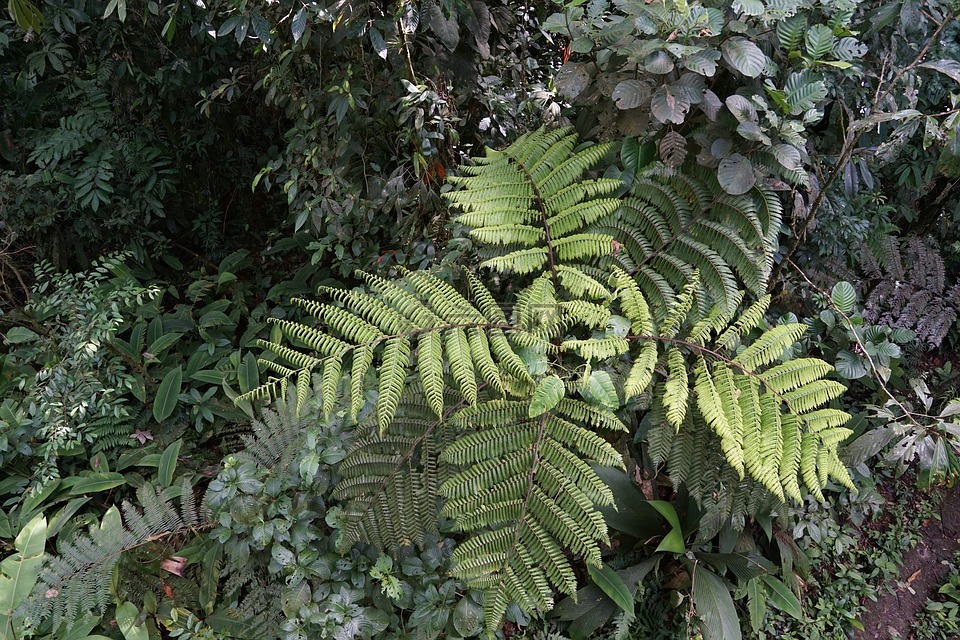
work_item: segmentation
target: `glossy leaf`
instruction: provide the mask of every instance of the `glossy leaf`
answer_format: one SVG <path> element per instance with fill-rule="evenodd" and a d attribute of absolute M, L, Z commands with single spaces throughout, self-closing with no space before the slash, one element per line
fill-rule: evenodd
<path fill-rule="evenodd" d="M 159 424 L 171 416 L 177 404 L 182 382 L 183 373 L 182 367 L 178 367 L 169 371 L 159 385 L 153 406 L 153 416 Z"/>

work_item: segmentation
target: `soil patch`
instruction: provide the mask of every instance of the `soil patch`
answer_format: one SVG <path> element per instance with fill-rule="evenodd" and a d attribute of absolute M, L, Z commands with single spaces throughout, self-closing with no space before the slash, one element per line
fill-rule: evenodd
<path fill-rule="evenodd" d="M 925 525 L 921 540 L 917 546 L 905 554 L 899 580 L 892 586 L 892 592 L 882 594 L 876 602 L 869 602 L 860 619 L 865 628 L 854 635 L 854 640 L 877 640 L 908 639 L 912 637 L 911 628 L 915 621 L 916 614 L 923 609 L 929 596 L 937 590 L 945 578 L 948 568 L 942 561 L 951 560 L 960 547 L 960 484 L 945 494 L 941 506 L 941 521 L 932 520 Z"/>

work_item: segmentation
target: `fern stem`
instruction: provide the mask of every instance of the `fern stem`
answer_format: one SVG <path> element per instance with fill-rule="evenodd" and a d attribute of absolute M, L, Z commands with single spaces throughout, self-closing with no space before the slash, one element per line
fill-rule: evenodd
<path fill-rule="evenodd" d="M 513 157 L 510 157 L 511 161 L 515 163 L 517 167 L 523 174 L 529 182 L 534 193 L 534 205 L 540 215 L 542 225 L 545 232 L 545 239 L 548 256 L 548 264 L 551 274 L 551 280 L 556 288 L 558 281 L 553 246 L 544 200 L 539 190 L 535 180 L 523 164 Z"/>
<path fill-rule="evenodd" d="M 544 437 L 547 417 L 549 414 L 549 410 L 540 416 L 540 421 L 536 438 L 533 443 L 532 462 L 528 476 L 528 480 L 527 487 L 519 516 L 517 520 L 517 526 L 514 531 L 513 542 L 508 553 L 504 559 L 502 571 L 506 571 L 516 553 L 516 550 L 520 541 L 520 536 L 521 528 L 525 526 L 526 520 L 526 515 L 535 483 L 535 479 L 539 466 L 539 449 Z"/>

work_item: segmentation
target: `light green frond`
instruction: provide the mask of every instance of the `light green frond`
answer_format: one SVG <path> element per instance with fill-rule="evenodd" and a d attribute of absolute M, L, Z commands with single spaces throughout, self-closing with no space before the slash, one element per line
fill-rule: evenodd
<path fill-rule="evenodd" d="M 377 402 L 378 425 L 381 433 L 385 432 L 389 426 L 398 407 L 406 378 L 410 352 L 410 341 L 405 337 L 395 337 L 387 340 L 384 351 L 382 365 L 379 371 L 379 386 Z"/>
<path fill-rule="evenodd" d="M 303 300 L 298 303 L 322 320 L 332 329 L 336 331 L 354 343 L 365 343 L 375 340 L 383 335 L 382 331 L 349 311 L 345 309 L 326 304 L 319 304 L 312 301 Z"/>
<path fill-rule="evenodd" d="M 469 234 L 481 242 L 488 244 L 518 244 L 526 246 L 535 246 L 543 244 L 545 236 L 544 229 L 521 224 L 501 224 L 501 225 L 473 228 Z"/>
<path fill-rule="evenodd" d="M 583 326 L 595 329 L 603 329 L 608 325 L 611 315 L 609 307 L 579 299 L 560 302 L 558 306 L 565 326 Z"/>
<path fill-rule="evenodd" d="M 596 429 L 611 431 L 628 431 L 627 427 L 613 412 L 598 408 L 587 403 L 569 398 L 562 398 L 555 408 L 556 413 L 578 423 L 588 424 Z"/>
<path fill-rule="evenodd" d="M 561 260 L 572 261 L 582 261 L 603 256 L 607 256 L 613 254 L 613 237 L 605 234 L 598 234 L 586 233 L 563 237 L 554 241 L 554 249 Z"/>
<path fill-rule="evenodd" d="M 505 315 L 502 310 L 488 290 L 477 276 L 469 271 L 466 271 L 466 274 L 471 294 L 475 301 L 476 307 L 487 321 L 496 324 L 506 324 L 507 320 Z"/>
<path fill-rule="evenodd" d="M 802 417 L 807 426 L 808 432 L 815 433 L 834 428 L 840 427 L 848 422 L 851 416 L 847 412 L 835 409 L 826 408 L 806 413 Z"/>
<path fill-rule="evenodd" d="M 354 351 L 352 360 L 351 379 L 351 412 L 354 417 L 362 410 L 365 400 L 365 382 L 366 374 L 373 361 L 374 353 L 374 349 L 373 345 L 362 345 Z"/>
<path fill-rule="evenodd" d="M 327 294 L 343 303 L 347 308 L 384 332 L 393 335 L 407 332 L 416 327 L 408 319 L 378 299 L 368 294 L 355 291 L 350 291 L 325 287 L 320 287 L 319 292 Z M 339 330 L 335 325 L 333 328 Z"/>
<path fill-rule="evenodd" d="M 783 324 L 767 331 L 736 357 L 734 361 L 750 371 L 771 363 L 778 358 L 801 337 L 807 328 L 804 324 L 798 323 L 794 324 Z"/>
<path fill-rule="evenodd" d="M 444 404 L 443 395 L 444 389 L 443 342 L 439 332 L 426 332 L 418 337 L 417 342 L 418 369 L 420 381 L 423 389 L 424 395 L 434 413 L 439 417 L 443 417 Z"/>
<path fill-rule="evenodd" d="M 736 321 L 721 334 L 717 338 L 716 342 L 721 345 L 729 349 L 735 348 L 737 341 L 741 339 L 760 324 L 763 320 L 771 299 L 769 294 L 763 296 L 744 310 L 740 314 Z"/>
<path fill-rule="evenodd" d="M 577 268 L 565 265 L 558 265 L 557 270 L 558 279 L 561 286 L 574 296 L 578 298 L 607 299 L 611 298 L 611 293 L 599 281 Z"/>
<path fill-rule="evenodd" d="M 501 272 L 511 271 L 521 275 L 542 271 L 547 263 L 547 248 L 535 248 L 516 251 L 502 256 L 497 256 L 481 263 L 481 267 L 489 268 Z"/>
<path fill-rule="evenodd" d="M 782 394 L 820 379 L 834 369 L 827 362 L 814 358 L 800 358 L 790 360 L 768 370 L 763 373 L 763 379 L 766 386 L 776 393 Z"/>
<path fill-rule="evenodd" d="M 604 338 L 577 340 L 566 340 L 560 346 L 566 351 L 575 353 L 588 362 L 594 360 L 603 360 L 621 355 L 629 350 L 629 343 L 626 339 L 616 336 L 612 336 Z"/>
<path fill-rule="evenodd" d="M 466 333 L 463 329 L 457 327 L 444 331 L 444 343 L 448 361 L 452 375 L 465 399 L 471 404 L 476 404 L 478 391 L 475 371 L 469 343 Z"/>
<path fill-rule="evenodd" d="M 325 356 L 340 354 L 350 348 L 348 344 L 319 330 L 293 321 L 270 318 L 267 322 L 279 326 L 284 335 L 303 344 Z"/>
<path fill-rule="evenodd" d="M 325 360 L 323 365 L 321 379 L 321 396 L 324 416 L 329 417 L 336 407 L 337 395 L 342 373 L 342 358 L 330 357 Z"/>
<path fill-rule="evenodd" d="M 668 376 L 664 383 L 664 392 L 662 398 L 667 421 L 678 430 L 684 421 L 687 409 L 689 386 L 687 371 L 687 365 L 681 352 L 676 348 L 672 348 L 667 351 Z"/>
<path fill-rule="evenodd" d="M 846 389 L 843 384 L 830 380 L 818 380 L 781 395 L 783 400 L 793 412 L 800 414 L 810 411 L 840 396 Z"/>
<path fill-rule="evenodd" d="M 697 321 L 689 331 L 686 341 L 700 345 L 706 345 L 710 340 L 713 335 L 728 325 L 731 315 L 728 309 L 722 305 L 714 305 L 711 309 L 707 316 Z M 738 292 L 738 294 L 733 298 L 737 306 L 742 298 L 742 292 Z"/>
<path fill-rule="evenodd" d="M 580 230 L 609 215 L 616 211 L 620 205 L 620 200 L 608 198 L 581 202 L 560 211 L 546 220 L 546 226 L 550 231 L 551 237 L 560 238 Z"/>
<path fill-rule="evenodd" d="M 269 351 L 284 359 L 298 369 L 304 368 L 311 369 L 317 366 L 323 359 L 313 357 L 291 348 L 279 344 L 261 340 L 257 340 L 255 344 L 260 347 Z M 270 368 L 285 376 L 289 376 L 293 374 L 293 370 L 288 368 L 281 368 L 277 365 Z"/>
<path fill-rule="evenodd" d="M 467 333 L 470 355 L 476 364 L 476 368 L 483 380 L 499 392 L 504 393 L 504 386 L 500 376 L 500 371 L 491 354 L 490 345 L 485 333 L 479 329 L 469 328 Z"/>
<path fill-rule="evenodd" d="M 640 396 L 650 384 L 658 358 L 657 342 L 650 340 L 644 343 L 635 359 L 625 383 L 625 394 L 627 399 Z"/>
<path fill-rule="evenodd" d="M 663 322 L 660 334 L 667 338 L 674 338 L 677 334 L 682 324 L 687 317 L 693 305 L 698 284 L 698 277 L 695 275 L 691 282 L 686 286 L 682 292 L 677 298 L 673 306 L 669 311 Z"/>
<path fill-rule="evenodd" d="M 443 320 L 435 314 L 419 299 L 415 295 L 394 283 L 374 274 L 359 272 L 358 275 L 378 294 L 380 299 L 384 301 L 409 321 L 408 330 L 418 327 L 428 327 L 443 324 Z"/>
<path fill-rule="evenodd" d="M 618 267 L 613 267 L 609 282 L 616 290 L 617 299 L 620 303 L 620 309 L 631 322 L 633 331 L 641 335 L 653 335 L 654 328 L 649 307 L 637 282 L 624 271 Z"/>

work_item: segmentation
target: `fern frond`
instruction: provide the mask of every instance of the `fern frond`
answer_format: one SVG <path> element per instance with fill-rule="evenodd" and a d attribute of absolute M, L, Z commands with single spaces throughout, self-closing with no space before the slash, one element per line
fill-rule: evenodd
<path fill-rule="evenodd" d="M 554 408 L 532 418 L 526 401 L 493 400 L 460 410 L 454 421 L 473 432 L 447 447 L 440 459 L 465 468 L 441 486 L 447 499 L 442 513 L 454 518 L 460 528 L 476 532 L 456 549 L 454 573 L 476 587 L 484 589 L 488 629 L 499 628 L 508 603 L 516 602 L 532 610 L 544 610 L 552 606 L 553 588 L 572 595 L 577 585 L 572 565 L 563 550 L 568 548 L 596 566 L 600 563 L 599 544 L 607 539 L 606 525 L 596 505 L 612 504 L 612 494 L 586 461 L 593 460 L 602 465 L 622 465 L 621 457 L 607 442 L 580 424 L 566 419 L 578 416 L 607 424 L 620 422 L 613 416 L 577 401 L 562 399 Z"/>

